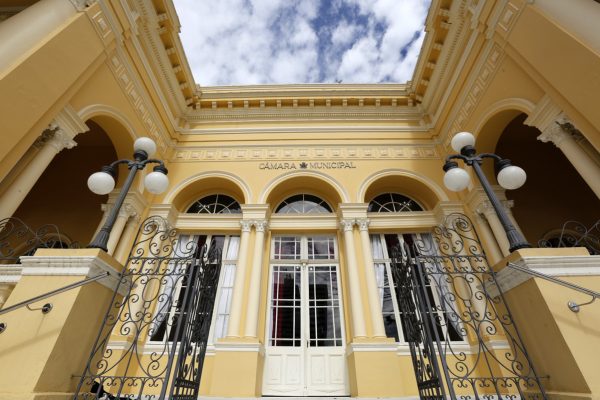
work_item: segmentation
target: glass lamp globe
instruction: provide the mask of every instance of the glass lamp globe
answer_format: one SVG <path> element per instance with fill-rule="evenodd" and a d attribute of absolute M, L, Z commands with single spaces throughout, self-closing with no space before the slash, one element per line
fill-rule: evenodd
<path fill-rule="evenodd" d="M 510 165 L 500 170 L 497 177 L 498 183 L 504 188 L 509 190 L 513 190 L 519 188 L 525 183 L 526 179 L 526 172 L 521 168 L 517 166 Z"/>
<path fill-rule="evenodd" d="M 456 192 L 461 191 L 467 188 L 470 181 L 470 177 L 468 173 L 463 169 L 458 167 L 450 169 L 445 173 L 443 181 L 445 186 L 450 190 Z"/>
<path fill-rule="evenodd" d="M 154 171 L 146 175 L 144 182 L 146 189 L 150 192 L 154 194 L 160 194 L 164 192 L 167 188 L 169 184 L 168 176 L 161 172 Z"/>
<path fill-rule="evenodd" d="M 136 139 L 134 143 L 134 151 L 142 150 L 142 151 L 146 152 L 148 157 L 150 157 L 154 155 L 157 149 L 156 144 L 153 140 L 147 137 L 141 137 L 137 139 Z"/>
<path fill-rule="evenodd" d="M 456 152 L 460 152 L 462 148 L 469 145 L 474 147 L 475 142 L 475 138 L 473 134 L 469 132 L 459 132 L 452 138 L 451 142 L 451 146 Z"/>
<path fill-rule="evenodd" d="M 94 193 L 100 195 L 104 195 L 112 192 L 115 186 L 115 181 L 113 177 L 109 174 L 105 172 L 96 172 L 91 175 L 88 179 L 87 184 L 89 189 Z"/>

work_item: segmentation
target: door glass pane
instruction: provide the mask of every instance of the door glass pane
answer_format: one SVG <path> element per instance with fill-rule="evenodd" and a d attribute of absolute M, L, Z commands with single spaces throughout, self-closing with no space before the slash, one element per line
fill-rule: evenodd
<path fill-rule="evenodd" d="M 271 309 L 271 345 L 276 346 L 290 346 L 297 347 L 301 346 L 301 271 L 299 266 L 273 266 L 273 279 Z"/>
<path fill-rule="evenodd" d="M 310 330 L 309 347 L 342 346 L 342 341 L 340 318 L 340 308 L 337 281 L 337 270 L 335 266 L 310 266 L 308 270 L 309 298 L 309 310 Z"/>

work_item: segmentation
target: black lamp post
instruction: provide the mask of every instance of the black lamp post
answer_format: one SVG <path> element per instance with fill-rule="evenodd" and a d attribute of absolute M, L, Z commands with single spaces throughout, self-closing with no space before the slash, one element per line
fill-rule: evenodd
<path fill-rule="evenodd" d="M 145 188 L 150 192 L 155 194 L 159 194 L 165 191 L 169 184 L 167 176 L 168 171 L 161 160 L 153 159 L 149 158 L 156 152 L 156 145 L 152 139 L 145 137 L 140 137 L 134 143 L 134 160 L 128 160 L 124 159 L 115 161 L 108 166 L 102 167 L 102 171 L 92 174 L 88 179 L 88 186 L 91 191 L 97 194 L 102 195 L 110 193 L 115 188 L 115 178 L 118 164 L 126 164 L 130 171 L 126 180 L 104 224 L 94 239 L 87 247 L 90 248 L 97 248 L 107 251 L 107 245 L 111 231 L 116 220 L 121 207 L 138 171 L 144 169 L 147 164 L 152 163 L 159 164 L 154 167 L 152 172 L 145 177 L 144 184 Z"/>
<path fill-rule="evenodd" d="M 504 189 L 517 189 L 525 183 L 526 173 L 522 168 L 512 165 L 510 160 L 502 158 L 495 154 L 489 153 L 476 154 L 474 135 L 468 132 L 460 132 L 453 137 L 451 145 L 454 150 L 460 153 L 448 156 L 443 168 L 446 173 L 444 177 L 444 183 L 447 188 L 453 191 L 460 191 L 466 189 L 470 180 L 469 174 L 463 169 L 458 167 L 458 163 L 452 160 L 460 159 L 467 165 L 472 167 L 491 203 L 506 233 L 509 243 L 509 251 L 512 252 L 519 249 L 532 247 L 512 223 L 481 168 L 481 164 L 486 157 L 495 160 L 498 171 L 498 182 Z"/>

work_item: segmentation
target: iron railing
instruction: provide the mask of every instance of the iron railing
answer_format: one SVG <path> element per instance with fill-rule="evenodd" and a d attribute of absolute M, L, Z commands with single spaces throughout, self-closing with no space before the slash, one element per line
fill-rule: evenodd
<path fill-rule="evenodd" d="M 11 217 L 0 220 L 0 264 L 15 264 L 19 263 L 19 257 L 31 255 L 39 248 L 79 248 L 79 243 L 71 241 L 69 237 L 60 232 L 59 228 L 53 224 L 46 224 L 36 229 L 33 229 L 20 219 L 15 217 Z"/>
<path fill-rule="evenodd" d="M 600 255 L 600 219 L 589 227 L 582 223 L 577 221 L 570 220 L 564 223 L 561 229 L 549 234 L 538 242 L 538 246 L 544 248 L 584 247 L 589 251 L 591 255 Z"/>

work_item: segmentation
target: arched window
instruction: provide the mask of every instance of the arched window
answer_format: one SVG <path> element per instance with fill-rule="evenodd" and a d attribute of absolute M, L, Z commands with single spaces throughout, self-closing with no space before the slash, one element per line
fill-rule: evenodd
<path fill-rule="evenodd" d="M 290 197 L 281 202 L 276 209 L 275 213 L 284 214 L 311 214 L 332 213 L 332 208 L 325 201 L 315 196 L 307 194 L 299 194 Z"/>
<path fill-rule="evenodd" d="M 192 204 L 185 213 L 195 213 L 218 214 L 236 214 L 241 213 L 241 208 L 238 202 L 231 197 L 221 194 L 216 194 L 203 197 Z"/>
<path fill-rule="evenodd" d="M 423 209 L 416 201 L 398 193 L 385 193 L 377 196 L 369 203 L 368 212 L 402 212 L 423 211 Z"/>

